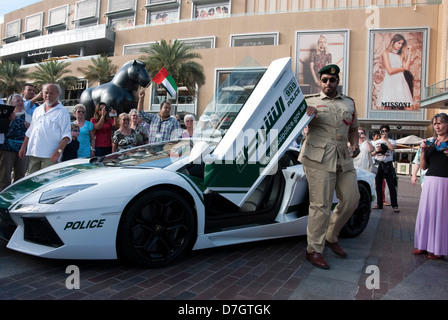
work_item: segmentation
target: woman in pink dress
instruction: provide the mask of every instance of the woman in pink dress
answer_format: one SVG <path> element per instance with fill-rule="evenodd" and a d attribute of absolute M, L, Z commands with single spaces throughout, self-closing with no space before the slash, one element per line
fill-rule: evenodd
<path fill-rule="evenodd" d="M 427 253 L 429 259 L 442 259 L 444 255 L 448 254 L 448 165 L 448 150 L 446 145 L 448 142 L 448 116 L 444 113 L 434 115 L 432 122 L 435 134 L 434 139 L 429 139 L 422 141 L 421 148 L 420 166 L 422 170 L 428 169 L 425 175 L 425 182 L 422 186 L 422 188 L 416 222 L 414 241 L 415 247 L 413 254 L 418 255 Z"/>

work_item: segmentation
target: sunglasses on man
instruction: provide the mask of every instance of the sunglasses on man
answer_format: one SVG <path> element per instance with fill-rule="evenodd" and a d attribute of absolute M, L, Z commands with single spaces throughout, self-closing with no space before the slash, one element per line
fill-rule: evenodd
<path fill-rule="evenodd" d="M 338 80 L 337 79 L 336 77 L 331 77 L 329 78 L 322 78 L 321 81 L 323 83 L 327 83 L 329 81 L 330 83 L 334 83 Z"/>

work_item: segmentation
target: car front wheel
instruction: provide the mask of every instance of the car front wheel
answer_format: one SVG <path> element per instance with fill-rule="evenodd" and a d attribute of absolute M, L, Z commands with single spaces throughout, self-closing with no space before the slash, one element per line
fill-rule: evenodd
<path fill-rule="evenodd" d="M 118 232 L 118 238 L 117 243 L 119 255 L 136 264 L 150 268 L 167 266 L 191 249 L 197 236 L 196 231 L 196 224 L 193 210 L 190 204 L 177 193 L 169 190 L 155 190 L 147 193 L 134 202 L 127 211 L 122 218 Z"/>

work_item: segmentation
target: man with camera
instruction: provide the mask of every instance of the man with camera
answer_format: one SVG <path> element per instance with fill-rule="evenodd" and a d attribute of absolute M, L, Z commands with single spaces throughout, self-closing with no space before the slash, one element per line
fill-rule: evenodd
<path fill-rule="evenodd" d="M 396 173 L 393 164 L 393 151 L 396 147 L 396 141 L 388 137 L 390 130 L 389 125 L 382 125 L 380 129 L 381 138 L 372 142 L 375 149 L 372 153 L 375 163 L 378 164 L 378 171 L 375 178 L 377 199 L 377 204 L 372 209 L 383 209 L 383 201 L 382 182 L 385 178 L 390 194 L 391 204 L 394 212 L 397 213 L 400 211 L 398 207 L 397 196 Z"/>

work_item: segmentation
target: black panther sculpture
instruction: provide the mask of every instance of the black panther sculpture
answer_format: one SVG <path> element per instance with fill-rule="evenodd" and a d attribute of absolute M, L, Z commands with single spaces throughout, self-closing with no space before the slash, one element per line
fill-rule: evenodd
<path fill-rule="evenodd" d="M 125 112 L 129 112 L 131 109 L 136 107 L 134 93 L 138 90 L 139 86 L 145 87 L 149 86 L 151 79 L 147 71 L 143 62 L 139 60 L 131 60 L 125 64 L 119 69 L 110 82 L 94 87 L 88 88 L 81 94 L 80 101 L 86 108 L 86 119 L 90 120 L 94 113 L 96 104 L 99 102 L 104 102 L 107 106 L 116 110 L 118 114 Z"/>

